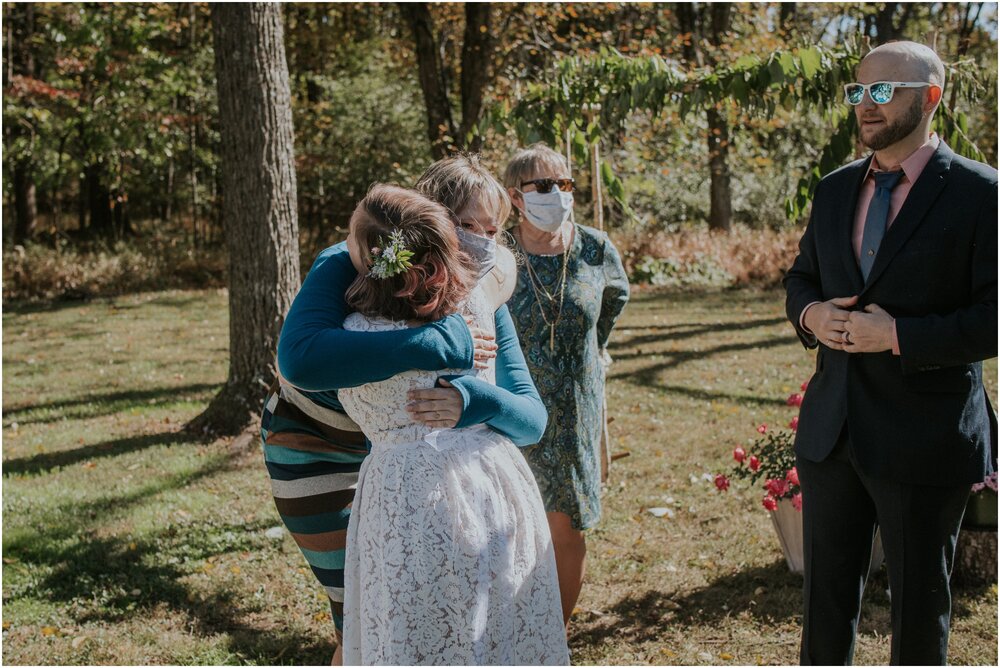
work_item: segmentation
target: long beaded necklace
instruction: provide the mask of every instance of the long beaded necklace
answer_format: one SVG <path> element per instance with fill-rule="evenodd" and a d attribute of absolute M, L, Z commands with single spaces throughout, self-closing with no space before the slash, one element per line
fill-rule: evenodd
<path fill-rule="evenodd" d="M 544 296 L 548 300 L 549 308 L 553 309 L 557 298 L 547 290 L 533 270 L 529 255 L 526 251 L 525 264 L 534 296 L 539 306 L 539 311 L 544 323 L 550 328 L 550 352 L 554 352 L 555 330 L 562 316 L 567 279 L 568 255 L 572 241 L 568 241 L 562 254 L 562 269 L 558 292 L 558 304 L 551 319 L 546 315 L 541 297 Z M 523 240 L 518 229 L 518 235 L 522 248 L 524 247 Z"/>

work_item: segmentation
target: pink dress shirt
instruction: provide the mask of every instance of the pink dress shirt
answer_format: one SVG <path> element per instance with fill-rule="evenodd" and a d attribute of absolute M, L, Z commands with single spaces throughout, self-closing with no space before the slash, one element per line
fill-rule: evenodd
<path fill-rule="evenodd" d="M 928 140 L 901 162 L 900 167 L 904 174 L 892 191 L 886 229 L 888 231 L 907 197 L 913 185 L 919 177 L 937 149 L 940 141 L 936 133 L 931 133 Z M 860 260 L 861 247 L 867 212 L 875 190 L 875 183 L 873 172 L 879 170 L 877 159 L 874 155 L 860 189 L 852 232 L 852 244 L 856 261 Z M 892 342 L 892 351 L 895 356 L 900 354 L 894 321 L 893 323 Z M 804 317 L 807 310 L 817 302 L 813 302 L 804 308 L 799 320 L 802 330 L 809 332 L 804 323 Z"/>

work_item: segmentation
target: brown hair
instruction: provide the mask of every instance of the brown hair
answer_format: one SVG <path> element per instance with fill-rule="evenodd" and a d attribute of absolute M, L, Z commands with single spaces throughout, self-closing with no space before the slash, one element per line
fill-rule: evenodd
<path fill-rule="evenodd" d="M 451 213 L 456 222 L 459 214 L 476 198 L 481 198 L 486 209 L 494 213 L 497 226 L 501 225 L 509 216 L 512 206 L 509 196 L 505 189 L 489 171 L 481 164 L 480 155 L 468 153 L 457 153 L 449 157 L 437 161 L 425 170 L 415 185 L 416 190 L 447 208 Z"/>
<path fill-rule="evenodd" d="M 414 191 L 391 185 L 375 184 L 352 214 L 351 227 L 365 266 L 372 266 L 372 248 L 384 246 L 393 232 L 398 230 L 406 249 L 413 252 L 410 268 L 393 276 L 379 279 L 365 273 L 358 276 L 348 289 L 345 296 L 348 304 L 365 315 L 400 320 L 433 321 L 457 311 L 460 304 L 474 286 L 476 276 L 468 256 L 460 251 L 453 222 L 445 208 Z"/>

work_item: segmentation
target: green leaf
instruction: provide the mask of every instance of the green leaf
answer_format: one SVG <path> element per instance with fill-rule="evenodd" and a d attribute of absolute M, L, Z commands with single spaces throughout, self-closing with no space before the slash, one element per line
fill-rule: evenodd
<path fill-rule="evenodd" d="M 822 64 L 821 56 L 814 48 L 800 50 L 798 54 L 802 67 L 802 73 L 808 79 L 813 79 L 820 69 Z"/>

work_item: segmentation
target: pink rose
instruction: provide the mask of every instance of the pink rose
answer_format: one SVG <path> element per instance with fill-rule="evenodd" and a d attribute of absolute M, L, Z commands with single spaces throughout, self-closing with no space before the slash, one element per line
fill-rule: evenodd
<path fill-rule="evenodd" d="M 745 460 L 746 456 L 746 451 L 742 447 L 738 446 L 733 450 L 733 457 L 736 462 L 741 463 Z"/>
<path fill-rule="evenodd" d="M 787 471 L 786 480 L 793 485 L 800 485 L 799 478 L 797 472 L 797 468 L 794 467 Z"/>
<path fill-rule="evenodd" d="M 796 393 L 791 395 L 787 398 L 786 403 L 789 406 L 801 406 L 803 399 L 801 394 Z"/>
<path fill-rule="evenodd" d="M 767 495 L 763 498 L 762 503 L 765 509 L 772 512 L 777 509 L 777 502 L 775 498 L 769 495 Z"/>
<path fill-rule="evenodd" d="M 749 458 L 749 467 L 751 471 L 755 472 L 759 469 L 760 465 L 759 459 L 755 456 L 751 455 Z"/>
<path fill-rule="evenodd" d="M 793 495 L 791 500 L 794 508 L 798 511 L 801 511 L 802 507 L 802 493 L 798 493 Z"/>
<path fill-rule="evenodd" d="M 718 490 L 719 491 L 725 491 L 729 489 L 730 483 L 728 479 L 725 475 L 721 474 L 717 474 L 714 479 L 714 483 Z"/>
<path fill-rule="evenodd" d="M 793 417 L 788 426 L 792 431 L 797 431 L 797 427 L 799 422 L 799 418 L 800 417 L 797 416 Z"/>
<path fill-rule="evenodd" d="M 767 431 L 767 427 L 766 423 L 763 423 L 757 427 L 757 432 L 761 434 L 765 434 Z"/>
<path fill-rule="evenodd" d="M 770 496 L 777 498 L 783 497 L 788 490 L 788 483 L 782 479 L 768 479 L 764 486 Z"/>
<path fill-rule="evenodd" d="M 807 381 L 803 382 L 800 387 L 801 391 L 804 392 L 806 391 L 809 383 L 808 379 Z"/>

